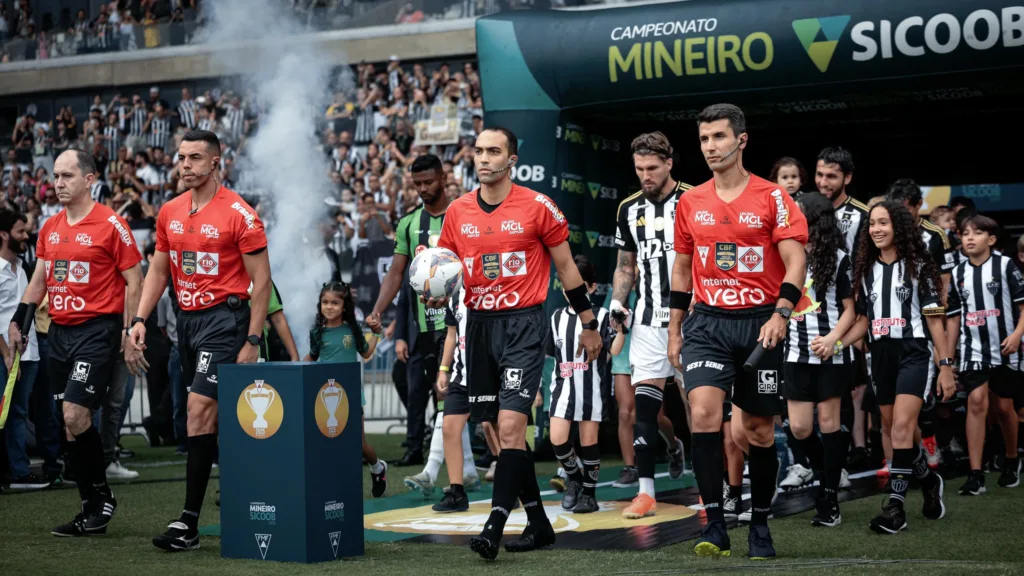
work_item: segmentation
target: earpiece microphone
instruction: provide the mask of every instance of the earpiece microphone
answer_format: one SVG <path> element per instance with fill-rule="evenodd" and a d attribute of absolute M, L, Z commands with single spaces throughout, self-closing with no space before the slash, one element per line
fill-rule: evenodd
<path fill-rule="evenodd" d="M 216 165 L 213 165 L 210 170 L 204 173 L 200 174 L 195 174 L 195 177 L 200 178 L 205 178 L 211 175 L 216 169 Z M 189 214 L 190 216 L 195 215 L 198 211 L 199 208 L 197 204 L 195 207 L 190 210 Z M 194 205 L 194 199 L 193 202 Z"/>
<path fill-rule="evenodd" d="M 720 158 L 719 163 L 727 159 L 737 152 L 743 145 L 746 141 L 746 139 L 741 139 L 738 144 L 734 147 L 735 148 Z"/>
<path fill-rule="evenodd" d="M 491 172 L 494 174 L 499 174 L 504 172 L 508 170 L 512 167 L 514 166 L 515 162 L 511 161 L 508 161 L 505 166 L 499 169 L 496 169 Z"/>

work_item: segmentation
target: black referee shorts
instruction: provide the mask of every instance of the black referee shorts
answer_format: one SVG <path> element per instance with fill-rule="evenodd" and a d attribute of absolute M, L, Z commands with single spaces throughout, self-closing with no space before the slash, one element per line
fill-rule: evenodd
<path fill-rule="evenodd" d="M 109 385 L 118 357 L 122 353 L 120 349 L 123 321 L 120 315 L 102 315 L 75 325 L 62 325 L 52 322 L 48 334 L 50 353 L 48 365 L 52 392 L 56 398 L 63 394 L 63 401 L 68 402 L 94 410 L 99 409 Z"/>
<path fill-rule="evenodd" d="M 774 416 L 780 414 L 782 405 L 780 379 L 782 368 L 783 347 L 781 343 L 771 350 L 765 351 L 759 363 L 751 373 L 744 371 L 743 365 L 755 347 L 761 328 L 774 312 L 774 305 L 738 310 L 728 310 L 697 303 L 693 314 L 684 321 L 682 359 L 684 370 L 683 382 L 688 393 L 699 386 L 712 386 L 722 389 L 735 405 L 745 412 L 758 416 Z"/>
<path fill-rule="evenodd" d="M 471 419 L 475 422 L 496 422 L 499 410 L 510 410 L 530 416 L 542 377 L 546 339 L 549 335 L 548 319 L 541 305 L 525 309 L 488 312 L 469 310 L 466 331 L 466 351 L 468 390 Z"/>
<path fill-rule="evenodd" d="M 853 364 L 816 364 L 793 362 L 786 362 L 784 366 L 784 396 L 786 400 L 819 403 L 832 398 L 838 398 L 849 395 L 853 386 L 854 378 Z"/>
<path fill-rule="evenodd" d="M 207 309 L 195 311 L 180 311 L 177 320 L 178 340 L 183 381 L 190 392 L 200 394 L 216 401 L 218 397 L 217 376 L 219 364 L 235 364 L 239 352 L 246 341 L 249 329 L 250 309 L 247 301 L 240 301 L 240 305 L 235 309 L 225 303 Z"/>
<path fill-rule="evenodd" d="M 925 401 L 930 393 L 931 382 L 930 365 L 932 357 L 926 338 L 914 339 L 883 339 L 870 343 L 872 385 L 878 406 L 890 406 L 894 404 L 897 395 L 902 394 L 914 395 Z"/>

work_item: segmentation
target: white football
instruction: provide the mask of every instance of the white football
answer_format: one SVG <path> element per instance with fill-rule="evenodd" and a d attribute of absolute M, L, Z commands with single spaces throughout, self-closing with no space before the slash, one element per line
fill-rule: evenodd
<path fill-rule="evenodd" d="M 412 261 L 409 272 L 409 283 L 417 294 L 429 298 L 449 298 L 462 286 L 463 278 L 463 267 L 457 255 L 450 250 L 443 248 L 429 248 L 418 253 Z"/>

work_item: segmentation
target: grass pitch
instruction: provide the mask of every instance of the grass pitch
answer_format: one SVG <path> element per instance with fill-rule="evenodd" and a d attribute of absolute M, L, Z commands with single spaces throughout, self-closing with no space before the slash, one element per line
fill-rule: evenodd
<path fill-rule="evenodd" d="M 441 544 L 369 543 L 363 558 L 315 565 L 303 565 L 221 559 L 218 538 L 203 536 L 199 551 L 171 554 L 156 550 L 149 541 L 180 513 L 184 492 L 185 457 L 175 457 L 172 448 L 147 449 L 137 437 L 125 437 L 125 446 L 136 450 L 137 457 L 124 464 L 141 472 L 139 480 L 114 486 L 120 507 L 106 537 L 60 539 L 49 536 L 49 529 L 72 518 L 79 503 L 75 488 L 20 494 L 8 492 L 0 496 L 0 575 L 201 575 L 356 574 L 389 575 L 550 574 L 556 569 L 586 576 L 612 574 L 680 574 L 718 572 L 734 574 L 897 574 L 901 576 L 956 574 L 971 576 L 1024 574 L 1024 488 L 998 489 L 995 473 L 987 478 L 988 494 L 972 498 L 958 496 L 959 478 L 946 482 L 946 518 L 929 522 L 920 516 L 921 495 L 914 490 L 908 498 L 909 530 L 895 536 L 881 536 L 868 531 L 869 520 L 878 512 L 882 498 L 868 498 L 842 504 L 843 524 L 835 529 L 810 527 L 811 512 L 770 521 L 779 557 L 776 561 L 755 563 L 746 559 L 746 528 L 731 530 L 733 557 L 710 561 L 693 557 L 690 542 L 645 552 L 545 551 L 516 556 L 502 552 L 496 563 L 485 563 L 467 549 Z M 399 456 L 401 436 L 377 436 L 369 438 L 383 457 Z M 389 496 L 407 491 L 400 479 L 420 470 L 416 467 L 389 469 Z M 201 524 L 218 523 L 219 511 L 213 503 L 218 480 L 212 479 Z M 549 475 L 555 463 L 538 463 L 538 475 Z M 617 468 L 622 463 L 607 459 L 602 468 Z M 364 474 L 364 498 L 369 498 L 369 478 Z M 446 485 L 444 468 L 437 484 Z"/>

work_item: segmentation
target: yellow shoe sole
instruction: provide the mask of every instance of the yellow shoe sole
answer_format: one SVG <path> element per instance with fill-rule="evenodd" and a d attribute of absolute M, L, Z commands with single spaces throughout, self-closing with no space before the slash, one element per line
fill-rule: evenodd
<path fill-rule="evenodd" d="M 727 557 L 731 555 L 731 551 L 729 550 L 722 551 L 719 547 L 710 542 L 700 542 L 693 548 L 698 557 Z"/>

